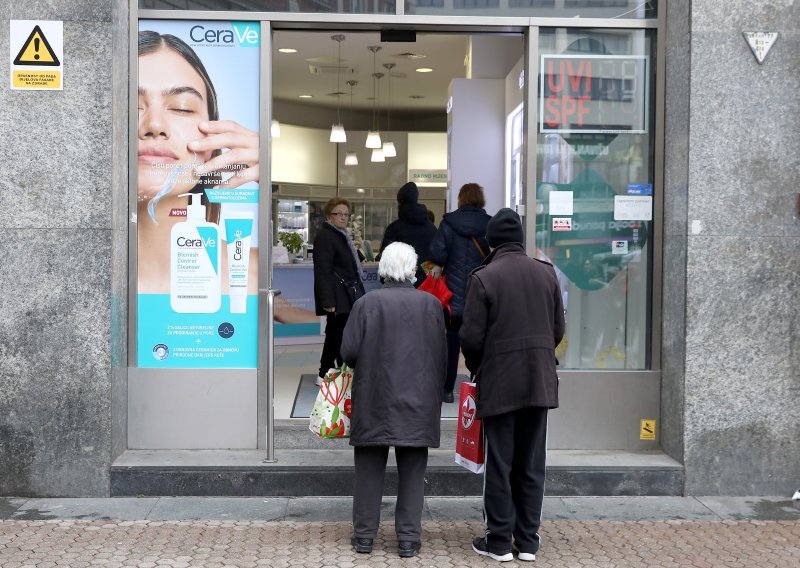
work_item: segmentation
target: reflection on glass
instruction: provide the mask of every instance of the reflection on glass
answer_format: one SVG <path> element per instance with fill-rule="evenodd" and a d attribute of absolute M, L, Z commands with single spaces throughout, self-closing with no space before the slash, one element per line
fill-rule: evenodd
<path fill-rule="evenodd" d="M 240 11 L 251 12 L 259 11 L 270 12 L 317 13 L 347 13 L 394 14 L 396 10 L 394 0 L 138 0 L 139 9 L 176 10 Z"/>
<path fill-rule="evenodd" d="M 657 17 L 658 0 L 405 0 L 405 14 L 437 15 L 525 16 L 537 17 L 623 18 L 628 19 L 652 19 Z"/>
<path fill-rule="evenodd" d="M 649 364 L 652 243 L 653 159 L 650 149 L 653 141 L 653 68 L 651 54 L 654 36 L 645 30 L 605 31 L 553 29 L 540 32 L 539 129 L 537 144 L 537 255 L 554 263 L 562 290 L 567 320 L 567 336 L 558 353 L 563 369 L 647 369 Z"/>

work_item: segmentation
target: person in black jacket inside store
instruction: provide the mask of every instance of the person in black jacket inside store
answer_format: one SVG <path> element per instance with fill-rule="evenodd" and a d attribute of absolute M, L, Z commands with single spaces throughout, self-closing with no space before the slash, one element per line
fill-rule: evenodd
<path fill-rule="evenodd" d="M 317 384 L 321 384 L 322 380 L 329 368 L 341 366 L 342 362 L 340 351 L 343 331 L 348 319 L 352 305 L 345 283 L 355 283 L 363 293 L 363 285 L 361 281 L 363 255 L 357 250 L 349 233 L 346 228 L 350 217 L 350 204 L 345 198 L 331 198 L 324 207 L 325 218 L 315 238 L 313 251 L 314 273 L 314 290 L 316 314 L 327 316 L 324 341 Z"/>
<path fill-rule="evenodd" d="M 450 309 L 446 317 L 448 356 L 447 378 L 444 389 L 444 402 L 450 403 L 454 402 L 453 391 L 457 375 L 460 347 L 458 334 L 461 326 L 467 279 L 471 271 L 479 266 L 489 251 L 485 236 L 490 217 L 484 209 L 485 203 L 483 189 L 478 183 L 467 183 L 461 187 L 458 196 L 458 209 L 443 216 L 436 235 L 431 243 L 428 258 L 442 269 L 434 269 L 433 276 L 444 272 L 447 286 L 453 295 L 450 301 Z"/>
<path fill-rule="evenodd" d="M 555 350 L 564 336 L 565 326 L 561 291 L 553 266 L 547 262 L 527 257 L 523 244 L 523 231 L 519 216 L 511 209 L 503 208 L 489 221 L 486 237 L 493 250 L 481 266 L 473 271 L 468 280 L 460 339 L 468 369 L 477 376 L 476 418 L 483 420 L 485 446 L 484 514 L 486 525 L 485 536 L 473 539 L 473 551 L 500 561 L 513 561 L 512 547 L 516 547 L 519 560 L 533 561 L 540 544 L 539 531 L 544 493 L 548 410 L 559 405 Z"/>
<path fill-rule="evenodd" d="M 398 207 L 398 219 L 389 224 L 385 230 L 380 249 L 382 253 L 388 245 L 394 242 L 403 242 L 413 247 L 417 255 L 418 263 L 415 286 L 419 285 L 425 278 L 425 273 L 419 265 L 428 259 L 428 253 L 430 244 L 436 233 L 436 228 L 429 219 L 427 207 L 418 203 L 419 193 L 417 185 L 413 182 L 408 182 L 400 188 L 397 194 Z"/>

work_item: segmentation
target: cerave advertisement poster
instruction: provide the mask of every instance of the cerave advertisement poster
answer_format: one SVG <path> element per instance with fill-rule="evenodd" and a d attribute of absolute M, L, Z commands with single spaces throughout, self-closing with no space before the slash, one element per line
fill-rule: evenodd
<path fill-rule="evenodd" d="M 139 22 L 138 53 L 137 210 L 137 365 L 149 368 L 257 368 L 258 258 L 258 194 L 260 25 L 252 22 L 143 20 Z"/>

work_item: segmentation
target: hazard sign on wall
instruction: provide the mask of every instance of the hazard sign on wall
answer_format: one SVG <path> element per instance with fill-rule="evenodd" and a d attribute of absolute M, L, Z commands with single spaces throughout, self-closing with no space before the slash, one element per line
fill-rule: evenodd
<path fill-rule="evenodd" d="M 63 90 L 63 21 L 10 20 L 10 80 L 12 89 L 37 90 Z"/>

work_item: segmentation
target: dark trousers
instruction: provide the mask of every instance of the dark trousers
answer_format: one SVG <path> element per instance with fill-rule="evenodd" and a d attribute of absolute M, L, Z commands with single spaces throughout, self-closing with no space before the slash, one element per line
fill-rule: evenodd
<path fill-rule="evenodd" d="M 510 551 L 513 536 L 519 551 L 535 554 L 539 547 L 539 531 L 545 483 L 547 419 L 548 409 L 531 407 L 483 419 L 486 448 L 486 457 L 484 491 L 484 511 L 487 528 L 487 542 L 493 550 Z"/>
<path fill-rule="evenodd" d="M 353 505 L 353 524 L 355 537 L 374 539 L 379 527 L 384 478 L 389 450 L 389 446 L 354 446 L 355 482 Z M 406 447 L 395 447 L 398 473 L 398 492 L 395 513 L 395 528 L 398 541 L 408 541 L 419 542 L 421 538 L 421 518 L 424 502 L 424 476 L 427 464 L 428 448 Z"/>
<path fill-rule="evenodd" d="M 327 371 L 333 367 L 340 367 L 342 363 L 340 352 L 343 334 L 344 329 L 350 313 L 337 314 L 327 314 L 327 321 L 325 331 L 325 338 L 320 363 L 319 376 L 324 376 Z"/>
<path fill-rule="evenodd" d="M 444 388 L 445 392 L 453 391 L 457 375 L 460 350 L 459 332 L 463 321 L 461 316 L 449 316 L 445 315 L 446 327 L 447 353 L 447 369 L 446 380 Z"/>

